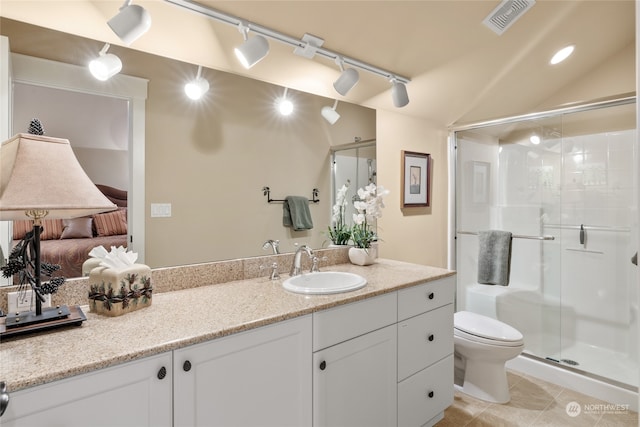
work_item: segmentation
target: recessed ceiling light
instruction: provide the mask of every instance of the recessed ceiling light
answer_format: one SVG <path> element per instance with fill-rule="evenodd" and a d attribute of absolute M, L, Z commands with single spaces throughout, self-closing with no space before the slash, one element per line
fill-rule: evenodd
<path fill-rule="evenodd" d="M 569 57 L 573 52 L 575 47 L 574 45 L 570 45 L 561 49 L 555 53 L 550 61 L 550 65 L 555 65 L 563 61 Z"/>

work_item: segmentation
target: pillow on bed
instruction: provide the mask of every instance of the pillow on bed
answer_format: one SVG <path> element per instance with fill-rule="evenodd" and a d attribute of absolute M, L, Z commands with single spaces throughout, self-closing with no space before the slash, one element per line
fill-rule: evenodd
<path fill-rule="evenodd" d="M 93 232 L 92 227 L 93 219 L 90 217 L 79 217 L 81 218 L 65 219 L 62 220 L 63 228 L 62 233 L 59 239 L 86 238 L 93 238 Z"/>
<path fill-rule="evenodd" d="M 94 215 L 93 218 L 96 231 L 98 236 L 106 236 L 127 234 L 127 223 L 126 208 L 121 208 L 114 211 Z"/>
<path fill-rule="evenodd" d="M 59 239 L 62 233 L 63 226 L 61 219 L 44 219 L 42 222 L 43 230 L 40 236 L 41 240 L 46 240 Z M 13 222 L 13 240 L 21 240 L 27 232 L 31 231 L 33 227 L 33 222 L 30 220 L 18 220 Z"/>

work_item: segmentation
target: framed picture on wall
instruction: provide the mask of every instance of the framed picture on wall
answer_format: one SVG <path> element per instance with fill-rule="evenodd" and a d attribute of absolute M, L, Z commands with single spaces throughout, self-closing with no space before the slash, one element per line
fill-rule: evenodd
<path fill-rule="evenodd" d="M 429 180 L 430 174 L 430 154 L 407 151 L 401 151 L 402 163 L 401 172 L 403 175 L 401 179 L 402 185 L 402 207 L 410 207 L 429 206 L 430 199 L 429 195 L 430 184 Z"/>

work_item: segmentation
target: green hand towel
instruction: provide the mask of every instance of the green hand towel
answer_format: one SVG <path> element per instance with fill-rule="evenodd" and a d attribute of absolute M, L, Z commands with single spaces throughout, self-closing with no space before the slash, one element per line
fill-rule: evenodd
<path fill-rule="evenodd" d="M 283 225 L 286 227 L 292 227 L 296 231 L 313 229 L 313 224 L 311 214 L 309 208 L 309 202 L 306 197 L 296 196 L 286 196 L 283 206 Z"/>

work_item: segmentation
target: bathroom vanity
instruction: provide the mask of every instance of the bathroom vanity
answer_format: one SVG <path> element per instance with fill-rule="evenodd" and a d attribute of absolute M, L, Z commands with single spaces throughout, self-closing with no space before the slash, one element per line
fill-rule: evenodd
<path fill-rule="evenodd" d="M 0 379 L 7 382 L 11 402 L 0 420 L 5 427 L 57 424 L 68 426 L 163 426 L 230 425 L 319 426 L 351 425 L 376 426 L 407 426 L 434 425 L 453 400 L 453 315 L 454 271 L 382 259 L 372 266 L 334 265 L 326 269 L 356 273 L 366 278 L 369 284 L 358 291 L 329 295 L 307 296 L 284 291 L 281 280 L 273 281 L 263 277 L 154 295 L 153 306 L 120 317 L 106 318 L 87 312 L 88 321 L 79 327 L 7 340 L 0 347 Z"/>

